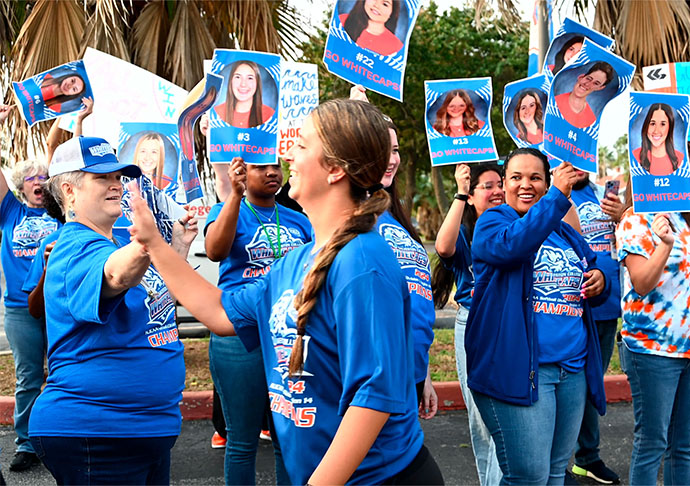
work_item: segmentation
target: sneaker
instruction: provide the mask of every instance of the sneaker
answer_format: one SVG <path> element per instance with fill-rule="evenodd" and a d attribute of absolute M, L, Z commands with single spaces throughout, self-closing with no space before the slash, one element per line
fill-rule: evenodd
<path fill-rule="evenodd" d="M 564 486 L 580 486 L 580 484 L 578 480 L 571 472 L 566 469 L 565 473 Z"/>
<path fill-rule="evenodd" d="M 9 467 L 10 471 L 19 472 L 24 471 L 30 468 L 34 465 L 40 463 L 40 461 L 35 453 L 20 451 L 21 452 L 16 452 L 11 462 Z"/>
<path fill-rule="evenodd" d="M 211 447 L 214 449 L 221 449 L 226 447 L 227 440 L 221 436 L 218 432 L 214 432 L 214 433 L 211 440 Z"/>
<path fill-rule="evenodd" d="M 259 438 L 265 440 L 271 441 L 271 435 L 269 430 L 262 430 L 260 433 Z"/>
<path fill-rule="evenodd" d="M 572 471 L 574 475 L 589 477 L 602 484 L 620 484 L 620 479 L 617 474 L 606 466 L 602 460 L 599 460 L 595 462 L 584 466 L 573 465 Z"/>

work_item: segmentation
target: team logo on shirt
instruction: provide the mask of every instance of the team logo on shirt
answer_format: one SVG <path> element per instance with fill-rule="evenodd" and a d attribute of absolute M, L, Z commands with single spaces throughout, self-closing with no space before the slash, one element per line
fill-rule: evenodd
<path fill-rule="evenodd" d="M 168 291 L 161 276 L 153 267 L 149 266 L 141 280 L 140 285 L 147 292 L 147 296 L 144 301 L 145 305 L 149 312 L 149 325 L 163 325 L 167 323 L 174 313 L 174 302 Z"/>
<path fill-rule="evenodd" d="M 285 380 L 289 375 L 289 362 L 292 349 L 297 336 L 296 326 L 297 316 L 297 310 L 294 305 L 295 295 L 293 289 L 288 289 L 282 295 L 273 305 L 269 319 L 269 327 L 277 360 L 277 367 L 275 368 Z M 303 354 L 305 364 L 307 360 L 309 336 L 303 336 Z M 304 371 L 301 376 L 313 376 L 312 374 Z"/>
<path fill-rule="evenodd" d="M 570 248 L 564 250 L 560 248 L 542 245 L 535 260 L 534 273 L 534 291 L 543 296 L 547 296 L 559 292 L 565 296 L 571 295 L 579 300 L 579 294 L 583 279 L 583 270 L 578 266 L 581 262 L 576 253 Z"/>
<path fill-rule="evenodd" d="M 428 255 L 424 247 L 412 238 L 406 231 L 395 225 L 385 223 L 380 225 L 379 232 L 390 246 L 402 268 L 414 267 L 426 270 L 429 263 Z"/>
<path fill-rule="evenodd" d="M 19 224 L 15 226 L 12 235 L 13 256 L 18 257 L 24 257 L 28 256 L 32 257 L 35 255 L 41 240 L 48 235 L 56 231 L 58 227 L 58 223 L 46 214 L 39 216 L 25 216 Z"/>
<path fill-rule="evenodd" d="M 588 244 L 597 243 L 601 243 L 604 239 L 608 240 L 613 239 L 614 223 L 609 216 L 605 214 L 599 205 L 590 201 L 583 203 L 577 209 L 583 236 Z M 599 251 L 610 251 L 610 243 L 607 249 L 602 249 Z"/>
<path fill-rule="evenodd" d="M 266 224 L 263 226 L 258 226 L 251 240 L 245 247 L 248 258 L 248 265 L 263 267 L 269 266 L 275 259 L 274 249 L 278 252 L 278 246 L 280 246 L 280 256 L 283 256 L 290 251 L 305 244 L 298 230 L 294 228 L 287 228 L 281 225 L 279 230 L 277 224 Z M 278 245 L 278 233 L 280 237 L 280 245 Z M 270 243 L 267 237 L 267 233 L 270 238 Z"/>

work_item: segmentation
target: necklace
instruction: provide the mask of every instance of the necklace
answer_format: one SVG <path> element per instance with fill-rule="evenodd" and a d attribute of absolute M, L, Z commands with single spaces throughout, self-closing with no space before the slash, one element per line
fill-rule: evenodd
<path fill-rule="evenodd" d="M 277 208 L 277 204 L 274 204 L 274 210 L 271 216 L 267 218 L 269 223 L 270 223 L 274 214 L 276 218 L 277 234 L 277 251 L 264 224 L 259 215 L 250 202 L 245 198 L 245 203 L 254 215 L 262 228 L 273 253 L 274 259 L 279 259 L 282 255 L 282 251 L 280 234 L 280 230 L 279 213 Z"/>

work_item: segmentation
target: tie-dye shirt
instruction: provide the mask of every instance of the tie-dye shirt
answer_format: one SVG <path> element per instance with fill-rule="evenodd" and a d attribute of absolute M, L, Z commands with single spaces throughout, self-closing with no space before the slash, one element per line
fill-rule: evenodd
<path fill-rule="evenodd" d="M 623 315 L 623 323 L 622 336 L 629 349 L 634 352 L 671 357 L 690 358 L 690 271 L 690 229 L 683 218 L 677 214 L 670 214 L 669 218 L 675 230 L 675 241 L 658 284 L 646 296 L 641 296 L 633 290 L 628 270 L 624 271 L 624 284 L 622 301 Z M 655 214 L 634 214 L 631 207 L 625 212 L 616 232 L 618 255 L 621 262 L 628 254 L 635 254 L 650 258 L 661 241 L 652 231 L 651 226 Z"/>

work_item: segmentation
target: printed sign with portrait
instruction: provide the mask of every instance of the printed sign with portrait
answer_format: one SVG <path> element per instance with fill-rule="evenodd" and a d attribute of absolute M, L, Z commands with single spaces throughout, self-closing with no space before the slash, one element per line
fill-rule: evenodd
<path fill-rule="evenodd" d="M 596 173 L 598 160 L 597 151 L 600 117 L 606 104 L 625 90 L 630 83 L 635 69 L 634 65 L 604 49 L 596 44 L 585 39 L 582 49 L 571 63 L 558 72 L 551 85 L 544 123 L 544 150 L 555 159 L 552 164 L 558 165 L 559 161 L 567 161 L 585 172 Z"/>
<path fill-rule="evenodd" d="M 425 123 L 431 158 L 432 166 L 454 164 L 462 162 L 479 162 L 497 159 L 497 154 L 491 126 L 490 113 L 492 98 L 491 77 L 448 80 L 425 81 L 425 96 L 426 100 Z"/>
<path fill-rule="evenodd" d="M 595 43 L 604 49 L 611 50 L 613 46 L 613 39 L 582 24 L 567 17 L 553 39 L 546 54 L 544 62 L 543 73 L 552 78 L 575 58 L 581 49 L 585 39 Z"/>
<path fill-rule="evenodd" d="M 280 95 L 278 157 L 284 157 L 290 149 L 297 141 L 303 121 L 319 103 L 318 70 L 316 64 L 294 62 L 282 60 Z"/>
<path fill-rule="evenodd" d="M 630 102 L 629 137 L 630 171 L 632 186 L 634 211 L 638 213 L 675 212 L 690 211 L 690 166 L 688 159 L 686 140 L 690 123 L 690 99 L 689 95 L 632 92 Z"/>
<path fill-rule="evenodd" d="M 278 106 L 281 68 L 279 55 L 250 51 L 216 49 L 213 56 L 211 72 L 223 77 L 223 83 L 215 104 L 210 111 L 209 131 L 210 147 L 210 162 L 215 163 L 228 163 L 235 157 L 241 157 L 249 164 L 277 164 Z"/>
<path fill-rule="evenodd" d="M 78 111 L 83 107 L 82 98 L 94 98 L 83 60 L 67 63 L 20 82 L 13 82 L 14 92 L 24 118 L 30 126 L 44 120 L 52 119 L 67 113 Z"/>
<path fill-rule="evenodd" d="M 382 0 L 375 2 L 368 0 L 338 0 L 332 16 L 324 56 L 324 63 L 330 72 L 354 84 L 360 84 L 366 88 L 399 101 L 403 100 L 403 85 L 409 40 L 420 8 L 420 0 Z"/>
<path fill-rule="evenodd" d="M 503 105 L 504 125 L 509 134 L 518 147 L 532 147 L 539 148 L 543 141 L 544 116 L 545 108 L 547 104 L 550 82 L 547 76 L 542 73 L 525 79 L 506 84 L 504 91 Z"/>

